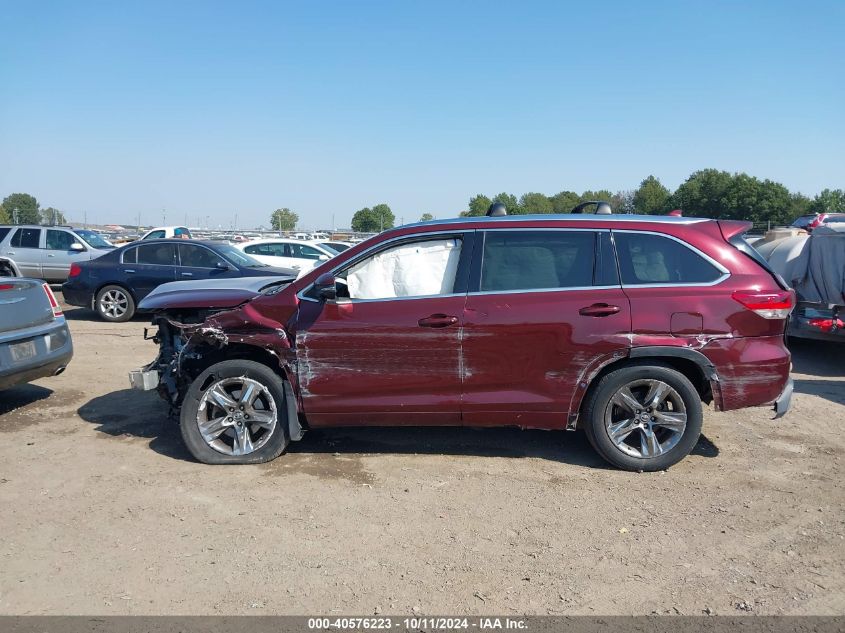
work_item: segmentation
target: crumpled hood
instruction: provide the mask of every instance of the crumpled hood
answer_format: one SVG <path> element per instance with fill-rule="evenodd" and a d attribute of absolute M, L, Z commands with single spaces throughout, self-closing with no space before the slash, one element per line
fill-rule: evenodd
<path fill-rule="evenodd" d="M 152 311 L 164 309 L 189 308 L 203 308 L 218 309 L 235 307 L 271 289 L 285 287 L 293 281 L 295 277 L 266 276 L 268 277 L 248 277 L 170 282 L 159 286 L 138 304 L 138 311 Z"/>

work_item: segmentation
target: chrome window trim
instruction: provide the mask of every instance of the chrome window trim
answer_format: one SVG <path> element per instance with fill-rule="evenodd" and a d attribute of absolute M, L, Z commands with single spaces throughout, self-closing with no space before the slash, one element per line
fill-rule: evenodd
<path fill-rule="evenodd" d="M 468 296 L 496 295 L 515 294 L 561 292 L 578 291 L 622 289 L 620 285 L 604 285 L 600 286 L 580 286 L 557 288 L 538 288 L 510 290 L 484 291 L 469 292 Z"/>
<path fill-rule="evenodd" d="M 645 234 L 654 235 L 670 239 L 675 241 L 704 259 L 716 268 L 722 275 L 713 281 L 707 282 L 670 282 L 662 283 L 656 282 L 637 284 L 626 284 L 622 278 L 621 270 L 619 275 L 622 288 L 668 288 L 691 287 L 710 287 L 720 284 L 731 276 L 730 271 L 719 262 L 707 254 L 690 244 L 679 238 L 668 234 L 655 231 L 623 229 L 611 229 L 611 234 L 620 233 Z M 618 247 L 616 257 L 619 262 Z"/>
<path fill-rule="evenodd" d="M 533 221 L 556 221 L 597 222 L 604 223 L 623 222 L 660 223 L 686 225 L 711 221 L 713 219 L 676 216 L 654 216 L 631 214 L 615 214 L 607 215 L 585 214 L 532 214 L 528 215 L 515 215 L 495 217 L 480 216 L 440 219 L 403 225 L 402 229 L 422 226 L 437 225 L 466 224 L 470 228 L 476 228 L 474 224 L 489 222 L 503 223 Z M 548 227 L 537 227 L 543 229 Z"/>
<path fill-rule="evenodd" d="M 368 254 L 382 247 L 401 241 L 417 241 L 417 238 L 446 235 L 454 236 L 460 235 L 462 240 L 464 235 L 476 231 L 474 229 L 450 230 L 446 229 L 433 231 L 408 234 L 394 237 L 374 244 L 361 252 L 356 257 L 352 258 L 328 271 L 333 275 L 341 269 L 354 265 L 366 258 Z M 406 297 L 393 297 L 374 299 L 362 299 L 342 298 L 348 300 L 343 303 L 350 303 L 420 299 L 429 299 L 437 297 L 460 296 L 466 296 L 466 293 L 448 293 L 450 294 L 426 295 L 418 295 Z M 296 294 L 298 300 L 322 303 L 319 300 L 304 296 L 314 285 L 314 281 Z"/>

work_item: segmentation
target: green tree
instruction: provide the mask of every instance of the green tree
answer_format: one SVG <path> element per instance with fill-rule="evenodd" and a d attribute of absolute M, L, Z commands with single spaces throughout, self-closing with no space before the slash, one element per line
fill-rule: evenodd
<path fill-rule="evenodd" d="M 271 215 L 271 226 L 274 230 L 283 231 L 289 231 L 294 230 L 299 220 L 299 216 L 288 208 L 278 208 Z"/>
<path fill-rule="evenodd" d="M 395 217 L 388 204 L 379 204 L 371 208 L 363 208 L 356 212 L 353 216 L 351 224 L 352 229 L 357 232 L 377 232 L 394 227 Z"/>
<path fill-rule="evenodd" d="M 463 217 L 474 216 L 484 216 L 493 202 L 488 197 L 482 194 L 478 194 L 469 199 L 468 211 L 461 214 Z"/>
<path fill-rule="evenodd" d="M 554 209 L 551 200 L 544 193 L 524 193 L 520 199 L 519 206 L 523 213 L 528 214 L 548 214 L 553 213 Z"/>
<path fill-rule="evenodd" d="M 38 224 L 40 219 L 39 206 L 36 198 L 28 194 L 22 193 L 15 193 L 8 196 L 3 200 L 2 205 L 14 222 L 17 215 L 16 223 L 20 224 Z"/>
<path fill-rule="evenodd" d="M 642 181 L 638 189 L 634 192 L 633 199 L 633 209 L 635 213 L 644 214 L 661 214 L 667 212 L 671 195 L 669 190 L 653 175 L 650 175 Z"/>
<path fill-rule="evenodd" d="M 433 214 L 429 213 L 423 213 L 420 219 L 421 222 L 424 222 L 433 220 L 434 218 Z"/>
<path fill-rule="evenodd" d="M 66 218 L 60 210 L 51 207 L 40 210 L 40 223 L 44 225 L 58 225 L 67 224 Z"/>
<path fill-rule="evenodd" d="M 562 191 L 550 198 L 554 214 L 555 213 L 564 214 L 568 213 L 580 202 L 580 198 L 578 194 L 572 191 Z"/>
<path fill-rule="evenodd" d="M 826 213 L 839 211 L 845 213 L 845 190 L 839 189 L 834 190 L 828 189 L 823 189 L 813 200 L 809 207 L 810 211 L 816 213 Z"/>
<path fill-rule="evenodd" d="M 9 224 L 11 221 L 10 215 L 7 212 L 5 208 L 1 203 L 0 205 L 0 224 Z"/>
<path fill-rule="evenodd" d="M 673 208 L 682 209 L 686 215 L 716 218 L 724 217 L 724 202 L 726 193 L 732 182 L 732 177 L 730 173 L 713 169 L 705 169 L 692 173 L 685 182 L 681 184 L 672 196 L 670 206 Z"/>
<path fill-rule="evenodd" d="M 582 193 L 580 197 L 580 202 L 591 201 L 605 201 L 610 202 L 614 195 L 608 190 L 600 190 L 596 191 L 588 190 Z"/>
<path fill-rule="evenodd" d="M 806 196 L 798 192 L 790 194 L 790 199 L 788 209 L 788 217 L 791 218 L 790 222 L 800 216 L 811 213 L 810 208 L 812 201 Z"/>

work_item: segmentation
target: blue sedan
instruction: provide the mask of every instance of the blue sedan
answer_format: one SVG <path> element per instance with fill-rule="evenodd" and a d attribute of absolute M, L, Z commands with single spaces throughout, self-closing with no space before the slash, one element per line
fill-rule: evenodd
<path fill-rule="evenodd" d="M 226 243 L 177 239 L 160 239 L 128 244 L 92 261 L 72 264 L 67 282 L 62 285 L 64 300 L 70 304 L 94 309 L 104 320 L 114 322 L 128 321 L 134 315 L 137 304 L 156 287 L 165 283 L 177 281 L 277 275 L 293 279 L 297 276 L 294 270 L 268 266 Z"/>

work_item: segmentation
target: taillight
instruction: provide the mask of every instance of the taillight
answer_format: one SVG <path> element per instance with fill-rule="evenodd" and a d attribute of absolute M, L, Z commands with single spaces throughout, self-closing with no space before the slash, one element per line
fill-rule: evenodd
<path fill-rule="evenodd" d="M 831 332 L 836 329 L 842 329 L 845 325 L 841 319 L 837 318 L 836 319 L 830 318 L 811 318 L 808 325 L 818 328 L 824 332 Z"/>
<path fill-rule="evenodd" d="M 54 317 L 62 316 L 63 312 L 56 299 L 51 289 L 47 283 L 43 283 L 42 286 L 48 298 Z"/>
<path fill-rule="evenodd" d="M 72 263 L 69 272 L 68 277 L 71 278 L 76 277 L 80 275 L 82 271 L 81 267 L 77 263 Z"/>
<path fill-rule="evenodd" d="M 735 291 L 731 297 L 748 309 L 753 311 L 760 316 L 767 319 L 786 319 L 794 306 L 793 291 L 783 291 L 771 293 L 752 293 Z"/>

